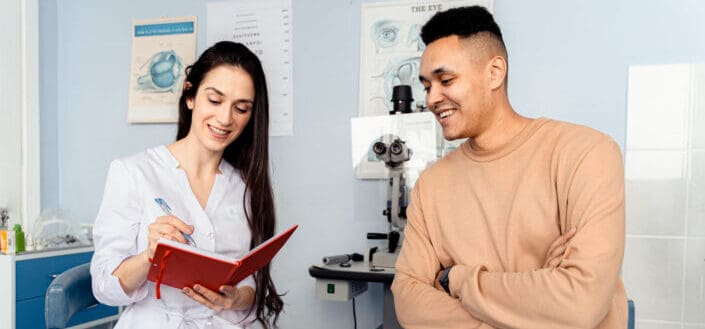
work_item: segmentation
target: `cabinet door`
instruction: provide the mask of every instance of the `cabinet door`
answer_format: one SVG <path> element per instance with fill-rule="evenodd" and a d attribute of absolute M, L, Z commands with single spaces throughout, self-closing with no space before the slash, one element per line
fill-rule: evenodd
<path fill-rule="evenodd" d="M 44 303 L 44 297 L 36 297 L 38 298 L 29 299 L 22 301 L 16 303 L 16 319 L 15 323 L 17 329 L 24 328 L 45 328 Z"/>
<path fill-rule="evenodd" d="M 38 112 L 38 0 L 1 0 L 0 5 L 0 42 L 2 49 L 0 64 L 0 125 L 0 207 L 8 207 L 11 223 L 22 223 L 26 227 L 35 220 L 39 212 L 39 127 Z"/>
<path fill-rule="evenodd" d="M 45 328 L 45 312 L 44 314 L 45 301 L 44 297 L 38 297 L 16 302 L 16 329 Z M 85 323 L 117 315 L 119 311 L 118 307 L 113 307 L 100 304 L 78 312 L 73 315 L 67 324 L 68 327 L 75 326 Z"/>
<path fill-rule="evenodd" d="M 51 282 L 56 276 L 73 267 L 90 262 L 92 257 L 92 252 L 84 253 L 38 258 L 27 260 L 17 261 L 15 265 L 16 271 L 16 300 L 21 301 L 27 299 L 38 297 L 44 297 L 47 289 Z"/>
<path fill-rule="evenodd" d="M 27 328 L 43 328 L 45 324 L 45 295 L 48 287 L 55 276 L 75 266 L 90 262 L 92 257 L 92 252 L 81 253 L 21 260 L 15 263 L 16 291 L 16 328 L 20 329 Z M 82 310 L 73 315 L 67 326 L 72 326 L 100 319 L 118 314 L 118 308 L 101 304 Z"/>

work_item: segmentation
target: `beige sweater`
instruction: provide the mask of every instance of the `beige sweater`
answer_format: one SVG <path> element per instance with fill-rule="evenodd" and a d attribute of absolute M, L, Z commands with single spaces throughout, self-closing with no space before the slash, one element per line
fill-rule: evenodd
<path fill-rule="evenodd" d="M 392 287 L 398 319 L 405 328 L 520 328 L 524 329 L 577 328 L 627 328 L 627 302 L 624 287 L 619 275 L 623 257 L 625 237 L 624 180 L 621 152 L 617 144 L 608 136 L 586 127 L 545 119 L 535 119 L 501 149 L 488 152 L 473 152 L 467 143 L 423 172 L 412 192 L 403 244 L 397 264 L 397 273 Z M 559 266 L 551 269 L 542 269 L 550 244 L 573 227 L 578 228 Z M 453 266 L 449 276 L 451 296 L 433 287 L 435 276 L 441 267 Z"/>

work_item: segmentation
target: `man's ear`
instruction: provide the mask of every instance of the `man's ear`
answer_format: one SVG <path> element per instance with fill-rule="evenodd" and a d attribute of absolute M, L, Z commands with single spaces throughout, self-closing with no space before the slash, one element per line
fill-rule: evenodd
<path fill-rule="evenodd" d="M 488 65 L 490 82 L 490 87 L 494 90 L 498 88 L 503 86 L 505 82 L 505 78 L 507 74 L 507 63 L 505 58 L 501 56 L 494 56 L 490 61 Z"/>

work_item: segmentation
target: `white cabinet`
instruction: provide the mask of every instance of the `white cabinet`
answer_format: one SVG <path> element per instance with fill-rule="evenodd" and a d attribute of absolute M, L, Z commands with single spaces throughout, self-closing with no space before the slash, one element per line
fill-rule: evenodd
<path fill-rule="evenodd" d="M 3 45 L 0 56 L 0 207 L 9 207 L 10 219 L 12 223 L 21 223 L 25 228 L 37 218 L 40 209 L 39 196 L 39 154 L 38 63 L 38 0 L 1 0 L 0 5 L 0 44 Z"/>

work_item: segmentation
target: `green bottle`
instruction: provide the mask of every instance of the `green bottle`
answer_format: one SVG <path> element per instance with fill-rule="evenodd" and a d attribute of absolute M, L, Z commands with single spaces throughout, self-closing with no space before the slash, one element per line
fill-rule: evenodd
<path fill-rule="evenodd" d="M 15 241 L 16 251 L 17 253 L 25 251 L 25 236 L 20 224 L 15 224 L 13 228 L 13 229 L 15 236 Z"/>

